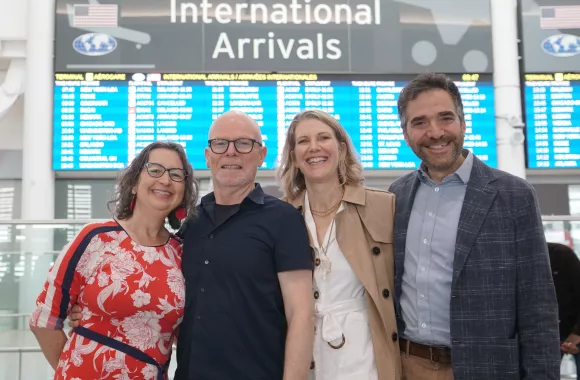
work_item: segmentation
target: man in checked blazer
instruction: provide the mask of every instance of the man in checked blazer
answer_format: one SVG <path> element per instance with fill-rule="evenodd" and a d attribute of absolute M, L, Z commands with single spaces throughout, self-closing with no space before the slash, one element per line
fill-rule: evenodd
<path fill-rule="evenodd" d="M 420 169 L 395 180 L 390 189 L 396 196 L 396 211 L 394 233 L 396 310 L 404 378 L 410 380 L 451 379 L 462 380 L 560 380 L 560 363 L 557 301 L 550 269 L 548 251 L 535 192 L 527 182 L 510 174 L 489 167 L 463 147 L 466 126 L 461 97 L 457 87 L 446 75 L 424 73 L 408 84 L 401 92 L 397 103 L 405 140 L 422 162 Z"/>

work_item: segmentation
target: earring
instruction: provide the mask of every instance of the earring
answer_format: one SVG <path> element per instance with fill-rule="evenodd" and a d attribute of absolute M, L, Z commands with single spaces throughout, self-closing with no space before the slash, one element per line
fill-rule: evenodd
<path fill-rule="evenodd" d="M 132 197 L 129 207 L 129 211 L 130 209 L 131 213 L 134 209 L 136 197 L 136 194 L 133 194 Z"/>
<path fill-rule="evenodd" d="M 180 207 L 176 209 L 174 213 L 177 219 L 181 220 L 180 221 L 185 219 L 187 216 L 187 212 L 185 208 L 184 207 Z"/>

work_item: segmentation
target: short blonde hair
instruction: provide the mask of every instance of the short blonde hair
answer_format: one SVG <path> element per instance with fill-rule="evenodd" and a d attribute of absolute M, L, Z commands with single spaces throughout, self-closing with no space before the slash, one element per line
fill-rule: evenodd
<path fill-rule="evenodd" d="M 362 166 L 358 160 L 351 140 L 343 126 L 332 116 L 324 111 L 316 110 L 305 110 L 295 116 L 292 121 L 287 131 L 286 139 L 282 154 L 281 161 L 278 170 L 278 177 L 285 196 L 292 200 L 301 192 L 306 188 L 304 175 L 297 166 L 294 154 L 294 150 L 296 142 L 295 132 L 297 125 L 306 120 L 318 120 L 329 126 L 334 132 L 335 137 L 340 145 L 344 144 L 346 148 L 345 154 L 339 158 L 338 173 L 339 180 L 342 185 L 358 185 L 363 181 Z"/>

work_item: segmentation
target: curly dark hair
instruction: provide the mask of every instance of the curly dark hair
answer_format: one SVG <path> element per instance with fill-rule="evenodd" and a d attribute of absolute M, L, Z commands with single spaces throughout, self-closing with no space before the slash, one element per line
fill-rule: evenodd
<path fill-rule="evenodd" d="M 184 181 L 184 198 L 180 207 L 184 207 L 187 212 L 187 219 L 195 217 L 196 213 L 196 207 L 199 194 L 198 185 L 194 178 L 194 172 L 192 167 L 187 158 L 184 148 L 179 144 L 171 142 L 153 142 L 144 148 L 132 161 L 124 170 L 120 171 L 113 196 L 112 200 L 108 203 L 109 209 L 117 219 L 121 220 L 130 218 L 133 213 L 130 209 L 130 205 L 133 196 L 132 192 L 132 188 L 139 182 L 139 178 L 143 168 L 149 159 L 150 152 L 156 149 L 166 149 L 174 151 L 178 154 L 186 174 L 186 178 Z M 175 215 L 175 210 L 170 212 L 167 218 L 170 225 L 174 230 L 178 230 L 181 226 L 181 222 Z"/>

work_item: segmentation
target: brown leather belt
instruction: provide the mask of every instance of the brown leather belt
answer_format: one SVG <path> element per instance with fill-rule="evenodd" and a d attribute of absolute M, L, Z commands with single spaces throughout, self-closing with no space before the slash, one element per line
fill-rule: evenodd
<path fill-rule="evenodd" d="M 451 365 L 451 350 L 447 347 L 433 347 L 412 342 L 402 338 L 399 339 L 400 350 L 405 353 L 432 361 L 432 362 L 447 365 Z"/>

